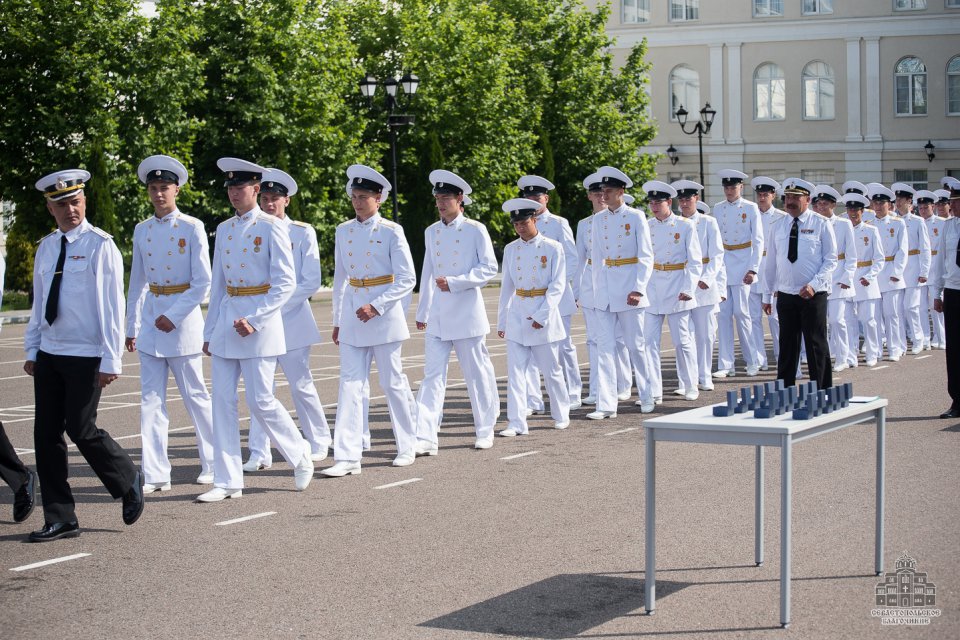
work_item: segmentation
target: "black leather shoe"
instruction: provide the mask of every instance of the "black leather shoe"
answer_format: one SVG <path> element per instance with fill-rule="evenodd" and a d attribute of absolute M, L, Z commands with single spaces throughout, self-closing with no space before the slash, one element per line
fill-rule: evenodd
<path fill-rule="evenodd" d="M 46 542 L 64 538 L 78 537 L 80 534 L 78 522 L 74 521 L 75 522 L 45 523 L 43 528 L 38 531 L 31 532 L 28 538 L 29 542 Z"/>
<path fill-rule="evenodd" d="M 940 415 L 941 420 L 942 419 L 956 418 L 960 417 L 960 407 L 955 406 Z"/>
<path fill-rule="evenodd" d="M 138 520 L 142 513 L 144 505 L 143 483 L 144 479 L 142 472 L 137 470 L 134 481 L 130 488 L 123 497 L 123 507 L 122 512 L 123 520 L 126 525 L 132 525 Z"/>
<path fill-rule="evenodd" d="M 15 522 L 19 523 L 25 521 L 31 514 L 35 506 L 36 494 L 37 474 L 33 471 L 28 469 L 28 480 L 15 492 L 13 507 L 13 517 Z"/>

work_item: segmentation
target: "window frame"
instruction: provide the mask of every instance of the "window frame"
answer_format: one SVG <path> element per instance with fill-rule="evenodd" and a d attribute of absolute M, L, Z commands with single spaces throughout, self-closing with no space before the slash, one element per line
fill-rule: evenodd
<path fill-rule="evenodd" d="M 909 185 L 916 190 L 929 189 L 929 170 L 924 168 L 906 169 L 898 169 L 894 168 L 894 182 L 901 182 Z M 922 179 L 917 178 L 922 174 Z"/>
<path fill-rule="evenodd" d="M 752 75 L 753 111 L 753 120 L 756 122 L 781 122 L 786 120 L 787 105 L 786 96 L 786 79 L 782 68 L 774 62 L 764 62 L 756 67 Z M 759 71 L 766 67 L 771 67 L 779 71 L 780 75 L 778 78 L 764 78 L 768 86 L 767 104 L 768 110 L 772 115 L 773 111 L 773 96 L 775 92 L 770 90 L 770 84 L 775 80 L 779 80 L 783 95 L 783 117 L 760 117 L 759 112 L 758 75 Z"/>
<path fill-rule="evenodd" d="M 960 95 L 957 100 L 957 109 L 951 112 L 951 99 L 950 92 L 952 79 L 957 84 L 957 91 L 959 95 L 960 93 L 960 53 L 950 58 L 947 63 L 945 73 L 946 77 L 945 86 L 945 116 L 952 117 L 960 116 Z M 953 63 L 957 64 L 957 71 L 951 72 L 950 68 Z"/>
<path fill-rule="evenodd" d="M 921 57 L 910 54 L 899 59 L 895 65 L 894 72 L 894 89 L 893 96 L 895 117 L 926 117 L 929 113 L 929 95 L 928 70 Z M 900 89 L 898 85 L 901 78 L 907 79 L 909 112 L 900 112 L 898 94 Z M 916 100 L 915 96 L 916 80 L 919 75 L 923 77 L 924 104 L 925 112 L 916 114 Z M 923 72 L 901 72 L 897 69 L 906 61 L 915 58 L 923 68 Z"/>
<path fill-rule="evenodd" d="M 893 10 L 897 12 L 922 11 L 928 8 L 927 0 L 893 0 Z M 917 3 L 922 2 L 924 6 L 912 6 L 906 7 L 900 6 L 901 2 L 907 2 L 912 5 Z"/>
<path fill-rule="evenodd" d="M 835 74 L 832 66 L 822 60 L 812 60 L 806 64 L 801 72 L 801 87 L 802 119 L 806 121 L 828 121 L 836 119 L 836 87 Z M 816 96 L 817 110 L 822 115 L 823 109 L 821 96 L 823 95 L 822 88 L 824 80 L 829 81 L 833 89 L 831 96 L 832 102 L 832 111 L 831 115 L 827 116 L 820 115 L 812 116 L 807 113 L 807 69 L 813 64 L 819 64 L 825 67 L 829 75 L 825 76 L 813 75 L 808 78 L 816 80 Z"/>
<path fill-rule="evenodd" d="M 674 75 L 678 69 L 684 69 L 689 71 L 696 75 L 696 85 L 697 97 L 696 104 L 688 105 L 681 104 L 677 106 L 684 106 L 689 112 L 694 113 L 699 117 L 700 101 L 700 74 L 691 66 L 682 62 L 673 67 L 668 76 L 668 100 L 669 120 L 672 122 L 678 122 L 675 114 L 675 110 L 673 102 L 674 96 Z M 689 86 L 685 82 L 684 87 Z"/>
<path fill-rule="evenodd" d="M 753 0 L 752 5 L 752 16 L 755 18 L 765 19 L 770 18 L 780 18 L 784 17 L 784 0 Z M 765 3 L 767 12 L 772 11 L 771 6 L 774 2 L 779 3 L 779 13 L 773 13 L 759 14 L 757 10 L 759 3 Z"/>
<path fill-rule="evenodd" d="M 675 23 L 681 23 L 699 21 L 700 19 L 699 8 L 700 10 L 700 4 L 699 0 L 668 0 L 668 22 Z M 674 17 L 674 5 L 682 5 L 683 9 L 684 17 L 678 18 Z M 692 7 L 696 12 L 696 17 L 687 17 Z"/>
<path fill-rule="evenodd" d="M 801 0 L 801 14 L 805 16 L 820 15 L 829 15 L 834 13 L 832 2 L 832 0 L 827 0 L 825 1 L 830 2 L 829 7 L 825 9 L 824 4 L 825 0 L 811 0 L 816 3 L 816 8 L 813 10 L 807 10 L 806 5 L 806 0 Z"/>
<path fill-rule="evenodd" d="M 626 2 L 622 0 L 621 3 L 621 24 L 629 25 L 642 24 L 648 24 L 651 22 L 652 12 L 650 6 L 652 0 L 631 0 L 634 4 L 634 11 L 639 15 L 640 11 L 643 10 L 639 5 L 644 4 L 647 16 L 646 20 L 639 20 L 628 21 L 626 18 Z"/>

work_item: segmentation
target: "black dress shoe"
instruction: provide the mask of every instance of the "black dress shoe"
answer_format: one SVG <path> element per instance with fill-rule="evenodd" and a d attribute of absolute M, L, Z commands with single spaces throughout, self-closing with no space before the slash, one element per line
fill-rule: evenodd
<path fill-rule="evenodd" d="M 142 472 L 137 470 L 134 481 L 130 488 L 123 497 L 123 507 L 122 512 L 123 520 L 126 525 L 132 525 L 138 520 L 142 513 L 144 505 L 143 482 L 144 478 Z"/>
<path fill-rule="evenodd" d="M 38 531 L 31 532 L 28 538 L 30 542 L 44 542 L 56 540 L 62 538 L 67 538 L 78 537 L 80 534 L 78 522 L 74 521 L 75 522 L 45 523 L 43 528 Z"/>
<path fill-rule="evenodd" d="M 942 419 L 956 418 L 960 417 L 960 407 L 955 406 L 940 415 L 941 420 Z"/>
<path fill-rule="evenodd" d="M 15 522 L 19 523 L 25 521 L 31 514 L 35 506 L 36 494 L 37 474 L 33 471 L 28 469 L 28 480 L 16 491 L 13 506 L 13 517 Z"/>

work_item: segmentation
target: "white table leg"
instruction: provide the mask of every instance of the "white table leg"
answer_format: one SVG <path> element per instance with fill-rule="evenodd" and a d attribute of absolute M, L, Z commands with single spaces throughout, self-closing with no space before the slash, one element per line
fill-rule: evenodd
<path fill-rule="evenodd" d="M 788 628 L 790 621 L 790 591 L 791 569 L 791 513 L 792 509 L 791 500 L 792 491 L 791 480 L 792 463 L 791 436 L 784 434 L 781 438 L 781 565 L 780 621 L 782 628 Z"/>
<path fill-rule="evenodd" d="M 755 486 L 755 562 L 758 567 L 762 566 L 764 557 L 763 524 L 764 514 L 764 456 L 763 447 L 756 445 Z"/>
<path fill-rule="evenodd" d="M 875 568 L 876 576 L 882 575 L 883 571 L 884 528 L 885 468 L 885 421 L 886 407 L 881 407 L 877 413 L 876 474 L 876 515 Z"/>
<path fill-rule="evenodd" d="M 656 507 L 655 503 L 656 499 L 655 436 L 655 429 L 647 429 L 645 443 L 645 577 L 644 581 L 645 601 L 645 610 L 648 615 L 653 615 L 655 611 L 655 567 L 656 521 L 655 517 Z"/>

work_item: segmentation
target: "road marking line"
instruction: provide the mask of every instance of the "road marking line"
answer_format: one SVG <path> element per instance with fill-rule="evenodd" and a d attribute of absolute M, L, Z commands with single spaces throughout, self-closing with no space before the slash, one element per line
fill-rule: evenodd
<path fill-rule="evenodd" d="M 500 460 L 510 460 L 528 456 L 538 454 L 540 451 L 531 451 L 500 458 Z"/>
<path fill-rule="evenodd" d="M 270 511 L 252 515 L 229 520 L 215 523 L 214 527 L 215 526 L 225 526 L 239 523 L 273 515 L 275 515 L 277 512 Z"/>
<path fill-rule="evenodd" d="M 603 434 L 604 435 L 608 436 L 620 434 L 629 432 L 634 431 L 637 429 L 635 428 L 627 428 L 619 430 Z"/>
<path fill-rule="evenodd" d="M 880 365 L 882 366 L 877 366 L 870 369 L 870 371 L 877 371 L 885 369 L 889 367 L 889 365 Z"/>
<path fill-rule="evenodd" d="M 79 553 L 71 555 L 52 559 L 35 563 L 12 568 L 9 570 L 19 572 L 55 564 L 69 561 L 92 555 L 88 553 Z"/>
<path fill-rule="evenodd" d="M 920 360 L 931 357 L 932 356 L 928 354 L 928 355 L 919 356 L 914 359 L 916 360 Z"/>
<path fill-rule="evenodd" d="M 391 483 L 374 487 L 374 489 L 384 489 L 396 487 L 413 483 L 417 482 L 422 480 L 422 478 L 412 478 L 408 479 Z"/>

